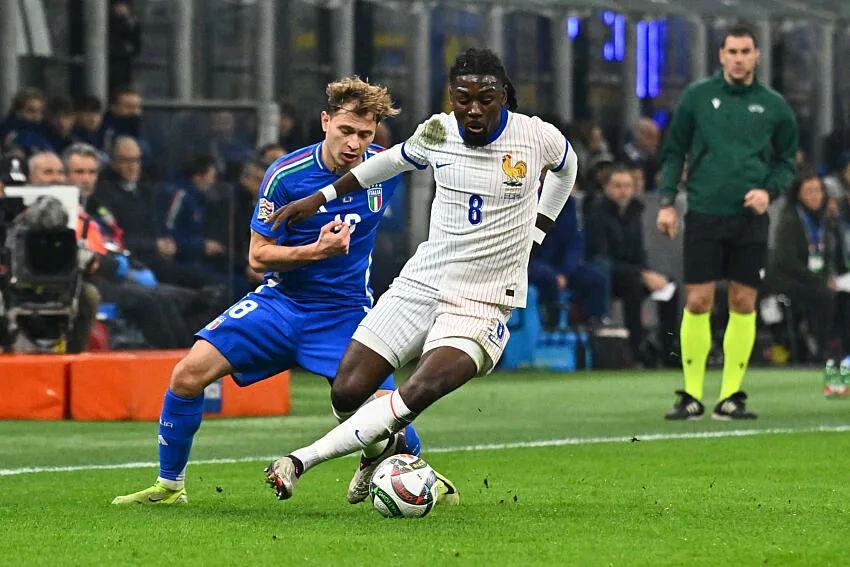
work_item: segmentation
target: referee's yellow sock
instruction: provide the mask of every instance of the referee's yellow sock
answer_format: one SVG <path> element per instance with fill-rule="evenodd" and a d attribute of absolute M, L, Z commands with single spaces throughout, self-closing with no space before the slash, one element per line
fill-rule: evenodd
<path fill-rule="evenodd" d="M 680 338 L 685 387 L 687 393 L 698 400 L 703 398 L 703 387 L 706 369 L 706 362 L 711 346 L 710 313 L 695 314 L 685 309 L 682 320 L 680 331 Z"/>
<path fill-rule="evenodd" d="M 730 311 L 728 323 L 725 332 L 723 345 L 724 353 L 724 362 L 721 393 L 719 398 L 722 400 L 739 391 L 754 346 L 756 333 L 756 313 L 742 314 Z"/>

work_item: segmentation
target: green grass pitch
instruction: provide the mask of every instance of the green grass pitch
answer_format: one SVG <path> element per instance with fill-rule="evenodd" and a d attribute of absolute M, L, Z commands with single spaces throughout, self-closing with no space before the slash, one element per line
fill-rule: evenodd
<path fill-rule="evenodd" d="M 318 467 L 303 477 L 292 500 L 279 503 L 263 482 L 262 470 L 268 460 L 313 440 L 333 425 L 325 381 L 302 373 L 293 377 L 293 415 L 285 418 L 206 420 L 197 436 L 187 476 L 189 504 L 181 507 L 111 507 L 113 496 L 147 487 L 156 475 L 156 427 L 155 423 L 0 422 L 0 565 L 378 565 L 483 565 L 680 566 L 703 565 L 834 566 L 850 564 L 850 401 L 824 400 L 819 370 L 750 370 L 744 385 L 759 419 L 750 423 L 701 422 L 667 423 L 662 418 L 682 380 L 675 372 L 501 373 L 477 380 L 433 406 L 416 422 L 424 443 L 423 457 L 459 485 L 461 506 L 439 508 L 421 520 L 384 520 L 367 504 L 349 506 L 344 495 L 357 460 L 348 457 Z M 719 386 L 719 372 L 708 374 L 706 405 L 713 405 Z"/>

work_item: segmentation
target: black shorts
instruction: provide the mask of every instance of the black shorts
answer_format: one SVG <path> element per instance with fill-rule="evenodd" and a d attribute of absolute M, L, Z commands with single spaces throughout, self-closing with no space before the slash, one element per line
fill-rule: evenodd
<path fill-rule="evenodd" d="M 725 279 L 756 288 L 760 285 L 764 277 L 767 257 L 769 216 L 765 213 L 761 215 L 717 215 L 690 211 L 685 215 L 684 240 L 684 280 L 686 284 L 707 283 Z"/>

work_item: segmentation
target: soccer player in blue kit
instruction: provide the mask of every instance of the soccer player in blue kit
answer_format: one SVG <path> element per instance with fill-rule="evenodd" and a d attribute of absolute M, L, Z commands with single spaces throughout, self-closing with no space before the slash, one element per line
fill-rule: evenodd
<path fill-rule="evenodd" d="M 386 89 L 354 77 L 327 85 L 328 106 L 321 116 L 325 139 L 276 160 L 266 172 L 251 224 L 250 265 L 256 272 L 266 272 L 265 282 L 197 333 L 197 340 L 187 356 L 176 365 L 164 401 L 158 432 L 160 471 L 153 487 L 113 499 L 113 504 L 145 503 L 170 504 L 187 502 L 184 478 L 193 438 L 202 420 L 205 387 L 222 377 L 232 375 L 237 384 L 244 387 L 297 365 L 332 381 L 349 340 L 373 302 L 369 281 L 376 229 L 397 184 L 398 176 L 376 185 L 368 190 L 325 206 L 311 220 L 288 229 L 285 225 L 275 229 L 265 221 L 274 211 L 289 202 L 315 193 L 382 149 L 371 144 L 380 119 L 398 114 Z M 363 501 L 369 493 L 362 484 L 381 459 L 398 452 L 419 453 L 420 440 L 411 425 L 399 440 L 384 441 L 365 447 L 347 497 L 351 504 Z M 442 501 L 451 503 L 458 501 L 454 487 L 440 474 Z M 380 385 L 375 397 L 390 394 L 395 388 L 392 375 Z M 340 422 L 353 413 L 342 415 L 334 411 Z"/>

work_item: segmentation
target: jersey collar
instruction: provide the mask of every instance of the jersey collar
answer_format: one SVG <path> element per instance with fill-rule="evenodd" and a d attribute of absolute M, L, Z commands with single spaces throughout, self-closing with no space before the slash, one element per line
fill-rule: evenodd
<path fill-rule="evenodd" d="M 322 141 L 315 146 L 314 151 L 314 158 L 320 170 L 330 172 L 330 170 L 324 163 L 321 156 L 321 152 L 323 144 Z"/>

